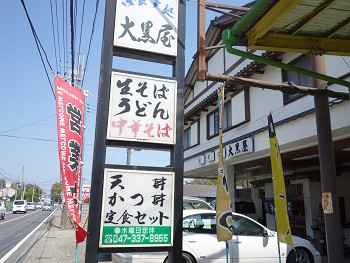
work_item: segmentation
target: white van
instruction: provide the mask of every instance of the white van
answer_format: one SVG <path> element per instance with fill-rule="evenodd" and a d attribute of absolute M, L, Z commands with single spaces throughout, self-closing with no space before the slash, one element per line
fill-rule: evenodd
<path fill-rule="evenodd" d="M 27 212 L 27 201 L 25 200 L 15 200 L 13 203 L 12 211 L 13 213 L 14 214 L 18 212 L 28 213 Z"/>

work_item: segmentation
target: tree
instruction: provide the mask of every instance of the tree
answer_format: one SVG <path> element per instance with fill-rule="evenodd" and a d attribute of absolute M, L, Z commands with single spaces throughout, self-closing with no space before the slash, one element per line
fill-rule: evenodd
<path fill-rule="evenodd" d="M 28 201 L 32 201 L 33 200 L 35 202 L 40 199 L 40 194 L 42 191 L 40 187 L 34 184 L 26 184 L 25 190 L 24 199 Z"/>
<path fill-rule="evenodd" d="M 34 202 L 35 202 L 40 198 L 40 194 L 42 191 L 42 189 L 38 186 L 34 184 L 26 184 L 24 189 L 22 184 L 18 182 L 13 182 L 10 188 L 17 189 L 17 195 L 12 196 L 10 200 L 21 199 L 22 194 L 23 190 L 24 190 L 25 190 L 24 197 L 24 199 L 28 201 L 32 201 L 32 197 Z M 33 192 L 34 190 L 34 194 L 33 196 Z"/>
<path fill-rule="evenodd" d="M 56 182 L 52 185 L 51 190 L 51 200 L 55 202 L 59 202 L 61 201 L 62 191 L 62 183 L 60 182 Z"/>

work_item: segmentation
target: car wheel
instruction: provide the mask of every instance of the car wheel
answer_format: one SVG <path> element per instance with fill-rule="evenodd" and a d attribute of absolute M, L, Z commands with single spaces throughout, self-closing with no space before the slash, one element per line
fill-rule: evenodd
<path fill-rule="evenodd" d="M 187 253 L 183 252 L 182 257 L 182 262 L 185 263 L 196 263 L 196 261 L 193 256 Z"/>
<path fill-rule="evenodd" d="M 193 256 L 188 253 L 184 252 L 182 254 L 182 263 L 196 263 L 196 261 Z M 166 258 L 164 262 L 164 263 L 168 263 L 168 258 Z"/>
<path fill-rule="evenodd" d="M 314 261 L 312 256 L 307 249 L 298 247 L 300 248 L 296 248 L 296 253 L 293 249 L 289 254 L 287 259 L 287 263 L 313 263 Z"/>

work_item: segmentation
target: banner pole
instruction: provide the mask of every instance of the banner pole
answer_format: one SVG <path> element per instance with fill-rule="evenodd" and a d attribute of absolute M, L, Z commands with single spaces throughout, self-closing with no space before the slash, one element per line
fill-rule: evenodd
<path fill-rule="evenodd" d="M 79 185 L 80 190 L 79 191 L 79 200 L 80 202 L 79 207 L 79 211 L 80 223 L 82 219 L 82 188 L 84 187 L 82 187 L 84 164 L 85 147 L 86 131 L 87 117 L 86 119 L 87 113 L 88 95 L 88 91 L 83 90 L 86 100 L 85 98 L 84 117 L 84 132 L 83 139 L 82 160 L 82 164 L 80 180 Z M 76 248 L 75 263 L 79 263 L 78 244 L 77 242 L 76 244 Z"/>
<path fill-rule="evenodd" d="M 279 259 L 279 263 L 281 263 L 281 258 L 280 247 L 279 236 L 277 231 L 276 231 L 277 237 L 278 251 Z M 276 217 L 277 211 L 275 206 L 275 226 L 276 230 L 278 229 L 277 226 L 277 222 Z"/>
<path fill-rule="evenodd" d="M 229 260 L 229 251 L 228 253 L 229 249 L 228 241 L 227 240 L 225 241 L 226 245 L 226 263 L 229 263 L 228 258 Z"/>

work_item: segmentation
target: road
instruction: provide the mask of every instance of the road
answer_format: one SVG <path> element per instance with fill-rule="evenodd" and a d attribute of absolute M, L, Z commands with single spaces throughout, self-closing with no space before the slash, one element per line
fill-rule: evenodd
<path fill-rule="evenodd" d="M 37 210 L 35 211 L 29 211 L 25 214 L 21 213 L 13 214 L 11 213 L 6 215 L 4 220 L 0 220 L 0 259 L 6 255 L 13 248 L 19 243 L 40 224 L 42 223 L 44 219 L 48 217 L 52 211 L 45 211 Z"/>

